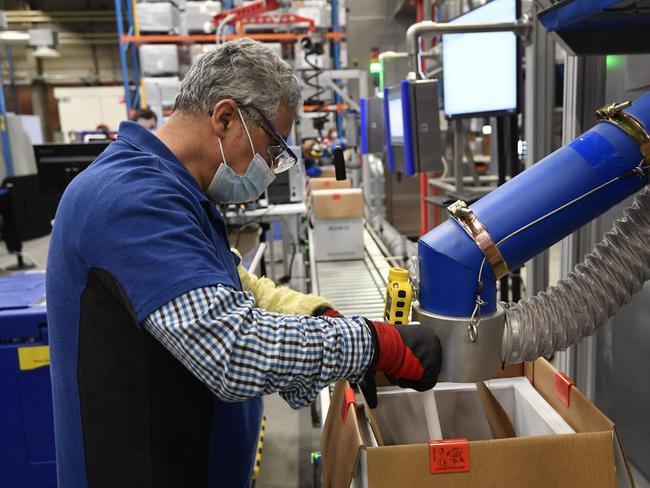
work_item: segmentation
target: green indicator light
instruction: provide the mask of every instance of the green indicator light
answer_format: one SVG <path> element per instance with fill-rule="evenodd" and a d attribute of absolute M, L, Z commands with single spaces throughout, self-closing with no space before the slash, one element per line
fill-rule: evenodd
<path fill-rule="evenodd" d="M 623 56 L 617 55 L 608 55 L 606 58 L 606 67 L 608 70 L 612 70 L 619 69 L 623 67 L 625 61 Z"/>
<path fill-rule="evenodd" d="M 370 64 L 370 73 L 375 74 L 381 73 L 382 72 L 382 68 L 381 63 L 377 62 L 375 62 Z"/>

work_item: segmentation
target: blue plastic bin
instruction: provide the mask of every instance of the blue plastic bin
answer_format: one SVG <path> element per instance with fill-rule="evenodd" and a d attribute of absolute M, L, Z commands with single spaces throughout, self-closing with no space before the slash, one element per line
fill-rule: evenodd
<path fill-rule="evenodd" d="M 56 487 L 56 473 L 53 416 L 46 314 L 44 303 L 45 273 L 23 273 L 0 279 L 0 488 L 47 488 Z"/>

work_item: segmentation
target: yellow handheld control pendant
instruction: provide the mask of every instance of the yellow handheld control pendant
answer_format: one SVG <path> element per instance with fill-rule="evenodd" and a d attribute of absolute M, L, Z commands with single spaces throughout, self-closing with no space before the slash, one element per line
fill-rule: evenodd
<path fill-rule="evenodd" d="M 394 325 L 402 325 L 408 323 L 408 319 L 413 295 L 412 287 L 409 281 L 409 275 L 408 271 L 402 268 L 394 267 L 389 270 L 384 313 L 384 320 Z"/>

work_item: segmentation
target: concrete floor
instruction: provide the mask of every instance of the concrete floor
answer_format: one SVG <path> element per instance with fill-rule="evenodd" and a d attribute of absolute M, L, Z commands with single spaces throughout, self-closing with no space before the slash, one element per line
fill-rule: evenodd
<path fill-rule="evenodd" d="M 313 486 L 313 467 L 310 461 L 311 453 L 319 450 L 320 428 L 312 426 L 310 409 L 306 408 L 296 411 L 290 408 L 279 395 L 275 394 L 264 397 L 264 410 L 267 418 L 266 429 L 260 474 L 255 484 L 255 488 L 307 488 Z"/>
<path fill-rule="evenodd" d="M 260 474 L 254 488 L 305 488 L 313 486 L 313 468 L 310 462 L 311 453 L 319 450 L 320 428 L 312 426 L 310 408 L 294 411 L 275 393 L 264 398 L 265 414 L 267 418 L 266 430 Z M 42 269 L 46 266 L 49 236 L 24 243 L 26 261 L 37 263 L 37 267 Z M 556 282 L 559 274 L 559 247 L 554 247 L 551 251 L 551 266 L 550 273 L 551 283 Z M 6 266 L 15 265 L 16 257 L 5 253 L 0 253 L 0 274 Z M 637 488 L 650 488 L 650 482 L 637 470 L 633 468 Z"/>

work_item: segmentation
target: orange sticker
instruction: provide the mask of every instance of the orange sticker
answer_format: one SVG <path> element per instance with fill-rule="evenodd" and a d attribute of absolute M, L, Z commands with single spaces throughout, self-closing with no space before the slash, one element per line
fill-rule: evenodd
<path fill-rule="evenodd" d="M 430 455 L 430 468 L 432 474 L 463 472 L 470 472 L 470 456 L 469 443 L 467 439 L 449 439 L 447 440 L 433 440 L 429 441 Z"/>
<path fill-rule="evenodd" d="M 348 386 L 345 391 L 345 395 L 343 401 L 342 412 L 342 419 L 344 425 L 345 423 L 349 409 L 350 405 L 356 405 L 355 393 L 353 389 Z"/>
<path fill-rule="evenodd" d="M 332 197 L 334 200 L 339 200 L 341 198 L 341 194 L 336 193 L 338 194 L 333 194 Z"/>
<path fill-rule="evenodd" d="M 568 407 L 570 406 L 570 392 L 572 387 L 576 385 L 574 381 L 572 380 L 562 372 L 558 371 L 555 376 L 556 395 L 563 404 Z"/>

